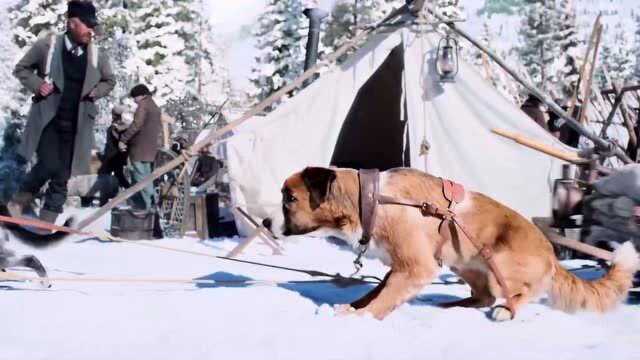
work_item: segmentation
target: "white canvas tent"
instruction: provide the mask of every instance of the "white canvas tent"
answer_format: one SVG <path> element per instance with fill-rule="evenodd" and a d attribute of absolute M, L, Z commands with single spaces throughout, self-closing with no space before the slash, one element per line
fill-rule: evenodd
<path fill-rule="evenodd" d="M 265 117 L 248 121 L 236 129 L 234 136 L 225 140 L 233 202 L 260 219 L 280 210 L 280 189 L 286 177 L 308 166 L 347 166 L 356 168 L 375 167 L 383 169 L 400 166 L 409 166 L 462 183 L 469 189 L 482 192 L 502 202 L 526 216 L 545 216 L 550 215 L 552 180 L 560 175 L 561 162 L 492 134 L 489 130 L 496 128 L 513 131 L 546 144 L 562 147 L 559 142 L 504 98 L 469 65 L 461 62 L 456 82 L 443 84 L 438 81 L 434 63 L 439 35 L 434 32 L 414 32 L 406 27 L 374 35 L 348 61 L 322 74 L 319 79 Z"/>

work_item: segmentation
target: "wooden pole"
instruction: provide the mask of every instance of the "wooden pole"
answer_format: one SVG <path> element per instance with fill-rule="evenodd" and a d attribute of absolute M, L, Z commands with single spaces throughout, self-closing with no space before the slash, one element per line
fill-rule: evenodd
<path fill-rule="evenodd" d="M 551 242 L 563 246 L 576 250 L 585 254 L 599 258 L 608 261 L 612 261 L 614 257 L 612 252 L 584 243 L 564 237 L 554 231 L 550 226 L 550 220 L 547 218 L 539 218 L 533 217 L 532 221 L 543 233 Z"/>
<path fill-rule="evenodd" d="M 584 165 L 589 163 L 589 161 L 578 156 L 578 154 L 574 152 L 560 150 L 553 147 L 515 133 L 499 129 L 492 129 L 491 131 L 496 134 L 512 140 L 531 149 L 541 152 L 553 157 L 578 165 Z"/>
<path fill-rule="evenodd" d="M 291 91 L 303 85 L 304 81 L 311 78 L 324 67 L 324 63 L 318 63 L 306 71 L 300 76 L 265 99 L 245 113 L 239 118 L 233 121 L 216 131 L 212 131 L 205 139 L 193 145 L 180 156 L 161 167 L 155 170 L 148 176 L 140 182 L 120 193 L 113 199 L 89 216 L 81 221 L 76 226 L 77 229 L 83 229 L 94 222 L 113 208 L 133 195 L 141 190 L 154 180 L 178 166 L 203 149 L 249 119 L 258 114 L 277 101 Z M 354 47 L 371 34 L 380 29 L 382 25 L 402 14 L 406 13 L 408 7 L 406 4 L 394 11 L 388 16 L 375 26 L 364 29 L 351 40 L 344 44 L 334 52 L 327 57 L 326 63 L 331 64 Z"/>
<path fill-rule="evenodd" d="M 582 82 L 584 82 L 586 75 L 587 66 L 589 61 L 589 56 L 593 47 L 596 35 L 600 27 L 601 13 L 599 13 L 594 23 L 590 37 L 586 53 L 585 52 L 584 60 L 581 66 L 579 79 L 577 85 L 574 90 L 572 97 L 569 103 L 569 108 L 568 113 L 573 115 L 573 111 L 577 102 L 577 98 Z"/>
<path fill-rule="evenodd" d="M 586 82 L 585 89 L 583 96 L 583 105 L 580 110 L 579 123 L 584 124 L 587 111 L 591 94 L 593 78 L 594 72 L 597 65 L 597 58 L 601 37 L 603 28 L 602 25 L 599 25 L 596 32 L 596 38 L 593 52 L 593 56 L 588 77 Z"/>
<path fill-rule="evenodd" d="M 466 32 L 458 27 L 448 19 L 440 15 L 429 6 L 424 5 L 432 15 L 475 46 L 486 53 L 510 75 L 531 93 L 543 102 L 546 106 L 560 117 L 566 121 L 568 125 L 582 135 L 590 140 L 595 144 L 597 149 L 607 152 L 611 151 L 613 155 L 621 159 L 625 164 L 634 163 L 625 152 L 615 146 L 610 142 L 600 138 L 590 130 L 585 128 L 568 114 L 553 101 L 547 98 L 547 96 L 531 84 L 527 82 L 520 76 L 498 56 L 492 51 L 481 44 Z"/>
<path fill-rule="evenodd" d="M 635 133 L 633 124 L 631 120 L 625 110 L 624 105 L 624 97 L 625 93 L 624 89 L 620 89 L 611 79 L 610 75 L 607 68 L 603 64 L 603 70 L 607 84 L 614 92 L 616 97 L 611 111 L 607 120 L 603 126 L 601 133 L 601 136 L 606 136 L 607 129 L 611 124 L 613 120 L 613 113 L 614 115 L 619 104 L 624 123 L 629 135 L 629 141 L 633 148 L 637 148 L 638 140 Z"/>

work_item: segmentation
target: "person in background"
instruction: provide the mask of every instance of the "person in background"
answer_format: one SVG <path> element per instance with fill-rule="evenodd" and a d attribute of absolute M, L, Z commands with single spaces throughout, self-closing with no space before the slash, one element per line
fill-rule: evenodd
<path fill-rule="evenodd" d="M 578 148 L 580 138 L 580 134 L 569 125 L 568 125 L 566 121 L 550 110 L 548 112 L 549 118 L 548 125 L 549 131 L 563 143 L 574 148 Z M 578 103 L 571 114 L 574 119 L 576 119 L 580 112 L 580 106 Z M 560 107 L 566 112 L 569 111 L 569 107 L 566 103 Z M 559 104 L 559 99 L 555 101 Z"/>
<path fill-rule="evenodd" d="M 37 153 L 37 161 L 26 176 L 18 191 L 6 205 L 13 217 L 21 217 L 23 213 L 33 213 L 32 205 L 35 195 L 47 184 L 43 205 L 38 215 L 41 220 L 53 223 L 62 212 L 68 191 L 67 184 L 72 175 L 89 174 L 91 153 L 94 142 L 94 123 L 98 112 L 95 101 L 109 94 L 116 84 L 106 52 L 100 51 L 94 40 L 94 30 L 98 24 L 95 6 L 89 1 L 70 0 L 67 5 L 66 32 L 62 34 L 50 33 L 40 37 L 17 63 L 13 73 L 23 86 L 34 93 L 33 100 L 20 146 L 18 150 L 23 159 L 30 162 Z"/>
<path fill-rule="evenodd" d="M 103 152 L 99 156 L 102 165 L 98 171 L 98 175 L 114 175 L 117 179 L 120 187 L 125 189 L 131 186 L 124 174 L 124 169 L 127 165 L 128 153 L 119 151 L 118 144 L 122 135 L 127 129 L 126 125 L 123 120 L 123 116 L 125 109 L 123 106 L 117 105 L 112 108 L 112 122 L 107 130 L 105 147 Z"/>
<path fill-rule="evenodd" d="M 546 130 L 548 130 L 546 121 L 544 113 L 541 107 L 543 103 L 539 99 L 532 94 L 529 94 L 528 98 L 527 98 L 520 108 L 524 112 L 533 120 L 539 125 Z"/>
<path fill-rule="evenodd" d="M 131 89 L 130 94 L 137 106 L 132 124 L 128 128 L 122 135 L 118 145 L 121 152 L 128 151 L 131 164 L 129 168 L 133 186 L 140 182 L 152 172 L 152 165 L 159 148 L 159 137 L 162 129 L 161 118 L 161 111 L 154 101 L 151 93 L 145 85 L 139 84 Z M 137 210 L 143 210 L 148 211 L 152 209 L 155 195 L 154 191 L 153 184 L 149 183 L 144 189 L 132 196 L 131 201 L 132 207 Z"/>

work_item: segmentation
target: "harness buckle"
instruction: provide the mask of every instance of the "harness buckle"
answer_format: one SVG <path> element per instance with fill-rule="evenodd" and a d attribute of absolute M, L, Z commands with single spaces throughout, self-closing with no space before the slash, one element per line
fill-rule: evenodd
<path fill-rule="evenodd" d="M 358 248 L 358 254 L 356 258 L 353 262 L 355 270 L 355 272 L 349 276 L 352 277 L 358 274 L 363 267 L 363 264 L 361 260 L 362 257 L 366 252 L 368 248 L 368 243 L 363 244 L 361 243 Z"/>

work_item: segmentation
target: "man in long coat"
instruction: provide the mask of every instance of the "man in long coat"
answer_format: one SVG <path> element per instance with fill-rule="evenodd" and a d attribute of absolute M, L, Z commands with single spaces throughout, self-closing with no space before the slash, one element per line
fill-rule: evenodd
<path fill-rule="evenodd" d="M 68 4 L 67 19 L 67 31 L 63 34 L 49 34 L 37 40 L 15 67 L 14 74 L 24 86 L 35 94 L 19 150 L 20 155 L 28 162 L 37 154 L 37 161 L 31 169 L 19 191 L 7 205 L 13 216 L 20 216 L 32 202 L 34 196 L 48 182 L 48 186 L 39 216 L 43 221 L 53 222 L 62 211 L 67 195 L 67 182 L 72 175 L 88 174 L 90 157 L 94 142 L 94 125 L 97 112 L 95 101 L 109 94 L 116 84 L 106 53 L 100 52 L 93 41 L 94 29 L 97 25 L 96 9 L 90 1 L 71 0 Z"/>

